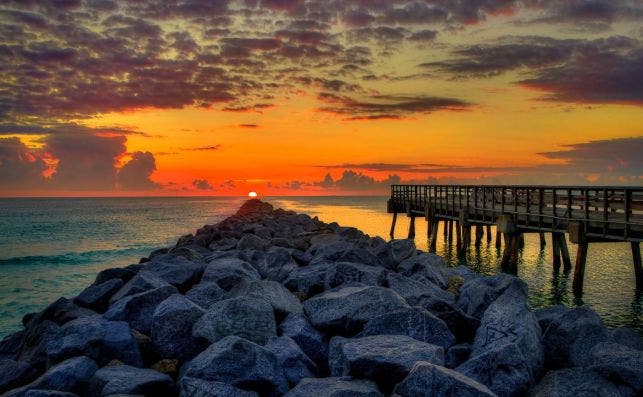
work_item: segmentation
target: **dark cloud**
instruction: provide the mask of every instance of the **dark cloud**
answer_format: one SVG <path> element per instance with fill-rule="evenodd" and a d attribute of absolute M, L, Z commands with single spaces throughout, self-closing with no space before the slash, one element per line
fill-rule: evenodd
<path fill-rule="evenodd" d="M 256 129 L 260 127 L 258 124 L 255 124 L 247 123 L 245 124 L 239 124 L 238 126 L 242 128 L 251 129 Z"/>
<path fill-rule="evenodd" d="M 41 187 L 44 182 L 43 172 L 47 169 L 47 165 L 42 158 L 39 153 L 35 153 L 17 138 L 11 137 L 9 138 L 0 138 L 0 186 L 4 189 L 10 190 L 11 189 L 36 188 Z"/>
<path fill-rule="evenodd" d="M 380 180 L 378 180 L 373 177 L 351 170 L 344 170 L 340 177 L 335 180 L 330 173 L 325 176 L 323 180 L 314 183 L 311 185 L 329 189 L 337 189 L 343 191 L 351 191 L 355 192 L 362 191 L 370 191 L 386 189 L 392 184 L 397 184 L 401 182 L 401 178 L 397 175 L 391 175 L 387 178 Z"/>
<path fill-rule="evenodd" d="M 118 184 L 116 185 L 123 190 L 148 190 L 160 188 L 160 185 L 151 180 L 150 177 L 156 169 L 156 162 L 153 154 L 149 152 L 139 152 L 133 152 L 131 159 L 118 170 L 117 179 Z"/>
<path fill-rule="evenodd" d="M 196 179 L 192 181 L 192 186 L 197 189 L 200 190 L 214 190 L 214 187 L 205 179 Z"/>
<path fill-rule="evenodd" d="M 215 151 L 220 150 L 221 146 L 220 144 L 215 144 L 217 145 L 210 145 L 198 147 L 189 148 L 185 148 L 182 150 L 191 151 Z"/>

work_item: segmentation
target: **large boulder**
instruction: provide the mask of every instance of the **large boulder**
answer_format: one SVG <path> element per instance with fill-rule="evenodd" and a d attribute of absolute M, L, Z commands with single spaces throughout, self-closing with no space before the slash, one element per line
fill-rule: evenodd
<path fill-rule="evenodd" d="M 135 276 L 138 272 L 136 270 L 129 268 L 109 268 L 99 272 L 95 280 L 93 285 L 97 285 L 113 279 L 120 279 L 125 283 Z"/>
<path fill-rule="evenodd" d="M 261 258 L 255 262 L 258 270 L 262 277 L 272 281 L 282 282 L 287 278 L 291 272 L 298 268 L 298 266 L 291 254 L 292 250 L 281 247 L 276 247 L 274 246 L 269 248 Z"/>
<path fill-rule="evenodd" d="M 310 265 L 293 270 L 283 282 L 284 286 L 293 292 L 306 299 L 323 292 L 325 283 L 326 273 L 332 265 L 331 263 L 317 263 L 319 264 Z"/>
<path fill-rule="evenodd" d="M 446 288 L 448 283 L 449 269 L 444 259 L 436 254 L 428 253 L 423 253 L 409 257 L 402 261 L 396 268 L 397 272 L 408 277 L 412 276 L 417 277 L 422 277 L 435 285 L 443 289 Z"/>
<path fill-rule="evenodd" d="M 399 240 L 392 240 L 388 242 L 386 248 L 384 252 L 385 258 L 385 262 L 387 267 L 393 269 L 403 261 L 416 255 L 417 251 L 415 245 L 414 240 L 410 239 L 401 239 Z"/>
<path fill-rule="evenodd" d="M 104 318 L 115 321 L 127 321 L 131 327 L 145 334 L 149 333 L 151 327 L 153 315 L 156 308 L 159 304 L 171 295 L 178 293 L 178 289 L 168 284 L 165 286 L 132 295 L 129 295 L 113 303 L 104 315 Z"/>
<path fill-rule="evenodd" d="M 439 365 L 444 365 L 444 348 L 419 341 L 409 337 L 400 335 L 379 335 L 350 339 L 335 337 L 331 339 L 329 353 L 329 360 L 332 376 L 350 376 L 374 380 L 384 391 L 389 392 L 395 384 L 405 378 L 417 361 L 425 361 Z"/>
<path fill-rule="evenodd" d="M 142 271 L 137 274 L 131 279 L 121 288 L 114 294 L 113 294 L 109 300 L 110 304 L 129 296 L 152 290 L 159 288 L 168 286 L 169 284 L 154 274 L 146 271 Z"/>
<path fill-rule="evenodd" d="M 240 250 L 250 249 L 255 250 L 264 250 L 268 248 L 269 241 L 256 235 L 252 234 L 244 234 L 238 242 L 236 248 Z"/>
<path fill-rule="evenodd" d="M 515 283 L 505 290 L 503 294 L 490 305 L 482 317 L 480 326 L 477 330 L 471 353 L 473 357 L 482 353 L 496 351 L 505 344 L 516 344 L 525 360 L 534 380 L 538 378 L 542 369 L 544 358 L 540 326 L 536 317 L 528 308 L 526 290 Z"/>
<path fill-rule="evenodd" d="M 192 335 L 192 328 L 194 324 L 206 311 L 182 295 L 176 294 L 169 297 L 158 305 L 153 315 L 151 330 L 151 338 L 155 349 L 163 358 L 173 358 L 181 360 L 185 360 L 190 359 L 200 352 L 204 346 L 199 340 Z"/>
<path fill-rule="evenodd" d="M 50 390 L 35 389 L 33 390 L 29 390 L 25 395 L 25 397 L 78 397 L 78 395 L 74 393 Z"/>
<path fill-rule="evenodd" d="M 223 382 L 211 381 L 189 377 L 183 377 L 179 382 L 180 396 L 199 397 L 260 397 L 256 392 L 244 390 Z"/>
<path fill-rule="evenodd" d="M 60 326 L 50 320 L 46 320 L 41 322 L 31 322 L 25 329 L 21 341 L 19 350 L 16 356 L 17 360 L 27 362 L 35 367 L 39 369 L 45 369 L 47 362 L 49 345 L 57 341 L 60 336 Z"/>
<path fill-rule="evenodd" d="M 78 318 L 97 315 L 94 311 L 77 305 L 70 300 L 63 297 L 57 300 L 48 306 L 41 312 L 31 315 L 26 315 L 23 319 L 23 323 L 27 329 L 35 327 L 43 322 L 50 321 L 58 325 L 62 325 Z"/>
<path fill-rule="evenodd" d="M 337 290 L 332 290 L 304 301 L 304 310 L 311 323 L 317 328 L 332 333 L 344 335 L 350 335 L 359 332 L 363 324 L 375 317 L 391 311 L 408 307 L 405 301 L 396 293 L 388 288 L 365 286 L 363 287 L 348 287 Z"/>
<path fill-rule="evenodd" d="M 321 372 L 327 372 L 328 366 L 328 345 L 329 341 L 327 337 L 313 327 L 304 315 L 294 314 L 289 314 L 281 323 L 279 327 L 281 334 L 294 340 L 301 349 L 309 358 L 313 360 Z"/>
<path fill-rule="evenodd" d="M 336 397 L 383 397 L 375 383 L 368 380 L 351 379 L 346 377 L 334 377 L 330 378 L 310 378 L 304 379 L 295 387 L 286 394 L 285 397 L 306 397 L 313 396 Z"/>
<path fill-rule="evenodd" d="M 88 308 L 100 313 L 104 312 L 107 308 L 109 304 L 109 300 L 113 294 L 117 292 L 124 284 L 123 280 L 118 278 L 114 278 L 99 284 L 92 285 L 84 290 L 74 299 L 74 303 L 80 306 Z"/>
<path fill-rule="evenodd" d="M 13 359 L 0 359 L 0 374 L 3 374 L 0 378 L 0 394 L 8 390 L 15 388 L 32 380 L 38 373 L 34 367 L 25 362 L 12 360 Z"/>
<path fill-rule="evenodd" d="M 561 368 L 577 366 L 586 366 L 589 362 L 589 353 L 596 344 L 608 341 L 610 336 L 608 331 L 599 316 L 587 306 L 572 308 L 564 314 L 552 320 L 543 335 L 543 340 L 545 355 L 545 364 L 552 368 Z"/>
<path fill-rule="evenodd" d="M 146 266 L 145 271 L 153 274 L 170 284 L 176 287 L 179 291 L 184 292 L 188 290 L 191 286 L 197 282 L 203 273 L 204 265 L 201 263 L 197 263 L 189 260 L 182 256 L 169 254 L 156 257 L 149 262 Z"/>
<path fill-rule="evenodd" d="M 485 385 L 500 397 L 519 396 L 524 395 L 533 384 L 533 378 L 531 370 L 520 349 L 516 344 L 506 344 L 499 347 L 495 350 L 490 350 L 471 358 L 456 368 L 456 371 Z"/>
<path fill-rule="evenodd" d="M 31 390 L 50 390 L 66 392 L 77 392 L 84 388 L 89 380 L 94 374 L 98 368 L 95 362 L 89 358 L 80 356 L 68 359 L 52 367 L 42 375 L 32 382 L 17 389 L 14 389 L 4 394 L 3 397 L 20 397 L 25 396 Z"/>
<path fill-rule="evenodd" d="M 527 286 L 525 282 L 514 276 L 503 273 L 492 276 L 476 278 L 464 283 L 460 289 L 457 304 L 463 311 L 469 315 L 477 318 L 481 318 L 485 311 L 507 288 L 512 287 L 522 290 L 527 296 Z"/>
<path fill-rule="evenodd" d="M 211 381 L 222 382 L 246 390 L 254 391 L 264 396 L 274 396 L 284 394 L 288 391 L 288 383 L 279 364 L 277 359 L 273 353 L 250 341 L 234 336 L 228 336 L 211 345 L 186 365 L 182 377 L 188 377 Z"/>
<path fill-rule="evenodd" d="M 416 305 L 424 308 L 445 322 L 458 341 L 459 342 L 469 342 L 474 339 L 476 331 L 481 321 L 476 318 L 468 315 L 461 310 L 456 304 L 451 301 L 441 299 L 432 295 L 421 295 L 418 299 Z"/>
<path fill-rule="evenodd" d="M 455 343 L 455 338 L 445 323 L 440 319 L 421 307 L 411 307 L 397 310 L 374 317 L 366 323 L 363 330 L 358 336 L 387 335 L 403 335 L 408 336 L 420 341 L 440 346 L 446 349 Z"/>
<path fill-rule="evenodd" d="M 386 279 L 385 268 L 379 267 L 369 266 L 357 263 L 349 262 L 336 262 L 331 265 L 326 272 L 324 281 L 325 289 L 330 289 L 338 287 L 345 287 L 353 285 L 360 285 L 379 286 L 383 285 Z"/>
<path fill-rule="evenodd" d="M 13 359 L 17 358 L 22 342 L 25 333 L 24 329 L 5 336 L 0 342 L 0 358 L 8 358 Z"/>
<path fill-rule="evenodd" d="M 201 282 L 188 291 L 185 295 L 186 297 L 204 309 L 208 309 L 213 304 L 225 298 L 226 291 L 213 282 Z"/>
<path fill-rule="evenodd" d="M 398 273 L 391 273 L 386 274 L 386 286 L 392 289 L 405 299 L 409 305 L 417 305 L 426 297 L 431 297 L 445 301 L 455 303 L 455 298 L 453 294 L 444 290 L 427 280 L 423 282 L 414 278 L 408 277 Z"/>
<path fill-rule="evenodd" d="M 47 351 L 50 362 L 58 362 L 76 356 L 86 356 L 91 358 L 100 365 L 104 365 L 110 361 L 115 359 L 128 364 L 136 366 L 142 365 L 142 356 L 136 341 L 127 322 L 121 321 L 110 321 L 99 316 L 80 318 L 70 322 L 61 327 L 58 337 L 49 343 Z"/>
<path fill-rule="evenodd" d="M 406 378 L 395 387 L 395 395 L 402 397 L 449 397 L 453 396 L 464 397 L 496 397 L 496 395 L 484 385 L 457 372 L 444 367 L 425 362 L 417 362 L 412 369 Z"/>
<path fill-rule="evenodd" d="M 231 335 L 238 336 L 259 344 L 265 344 L 270 337 L 276 335 L 276 322 L 272 306 L 264 299 L 259 299 L 251 297 L 237 297 L 218 302 L 212 305 L 208 310 L 193 326 L 193 336 L 204 338 L 213 343 Z"/>
<path fill-rule="evenodd" d="M 604 342 L 596 345 L 591 349 L 589 356 L 589 368 L 610 380 L 626 386 L 632 389 L 635 395 L 643 395 L 643 351 L 633 349 L 627 346 L 611 342 Z"/>
<path fill-rule="evenodd" d="M 303 308 L 301 302 L 291 292 L 278 282 L 267 280 L 259 281 L 243 281 L 231 290 L 227 297 L 240 297 L 245 296 L 259 299 L 263 299 L 270 303 L 278 315 L 284 317 L 291 313 L 299 314 L 303 313 Z"/>
<path fill-rule="evenodd" d="M 610 331 L 611 341 L 624 345 L 636 350 L 643 350 L 643 338 L 634 329 L 627 327 L 623 326 L 614 329 Z"/>
<path fill-rule="evenodd" d="M 260 275 L 255 268 L 245 261 L 237 258 L 220 258 L 209 262 L 204 271 L 201 282 L 213 282 L 223 289 L 228 291 L 243 280 L 251 281 L 261 279 Z"/>
<path fill-rule="evenodd" d="M 571 309 L 566 306 L 562 305 L 555 305 L 542 308 L 535 310 L 534 313 L 539 322 L 540 327 L 543 334 L 544 334 L 551 323 L 566 314 Z"/>
<path fill-rule="evenodd" d="M 542 379 L 529 393 L 529 397 L 540 397 L 597 396 L 605 396 L 624 397 L 619 388 L 593 371 L 583 368 L 569 368 L 549 371 Z"/>
<path fill-rule="evenodd" d="M 281 367 L 288 382 L 292 386 L 297 385 L 301 379 L 315 377 L 318 372 L 317 367 L 313 361 L 306 355 L 292 339 L 287 336 L 275 337 L 270 338 L 264 348 L 273 353 L 277 359 L 279 366 Z"/>
<path fill-rule="evenodd" d="M 175 395 L 175 386 L 172 378 L 165 374 L 146 368 L 138 368 L 125 365 L 105 366 L 94 373 L 90 381 L 89 391 L 89 395 L 102 397 L 113 395 L 133 395 L 135 394 L 151 396 L 168 397 Z"/>

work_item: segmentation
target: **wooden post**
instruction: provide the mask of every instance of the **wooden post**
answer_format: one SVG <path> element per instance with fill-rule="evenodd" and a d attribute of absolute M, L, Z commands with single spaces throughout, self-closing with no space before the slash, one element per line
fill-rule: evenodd
<path fill-rule="evenodd" d="M 411 216 L 409 227 L 408 235 L 408 239 L 413 239 L 415 236 L 415 216 Z"/>
<path fill-rule="evenodd" d="M 542 250 L 546 245 L 546 242 L 545 233 L 541 231 L 540 233 L 539 231 L 540 242 L 540 246 Z"/>
<path fill-rule="evenodd" d="M 455 221 L 456 242 L 457 249 L 460 250 L 462 245 L 462 233 L 461 226 L 459 221 Z"/>
<path fill-rule="evenodd" d="M 491 225 L 486 225 L 486 229 L 487 243 L 488 243 L 492 242 Z"/>
<path fill-rule="evenodd" d="M 501 232 L 497 230 L 496 232 L 496 236 L 495 247 L 498 249 L 502 248 L 501 247 L 502 234 Z"/>
<path fill-rule="evenodd" d="M 557 233 L 558 237 L 558 242 L 563 262 L 564 268 L 564 272 L 568 272 L 570 271 L 572 267 L 570 257 L 566 240 L 565 235 L 564 233 Z"/>
<path fill-rule="evenodd" d="M 432 224 L 431 229 L 431 236 L 430 241 L 429 252 L 435 253 L 436 251 L 437 235 L 438 233 L 439 219 L 435 218 L 434 217 L 431 221 Z"/>
<path fill-rule="evenodd" d="M 462 251 L 466 251 L 468 248 L 471 242 L 471 227 L 472 226 L 468 225 L 463 227 L 463 238 Z"/>
<path fill-rule="evenodd" d="M 443 223 L 443 233 L 445 241 L 447 240 L 448 236 L 448 220 L 444 220 Z"/>
<path fill-rule="evenodd" d="M 578 243 L 578 248 L 574 272 L 573 285 L 573 292 L 578 295 L 582 295 L 585 267 L 588 249 L 588 243 L 586 240 Z"/>
<path fill-rule="evenodd" d="M 484 230 L 483 225 L 479 224 L 478 223 L 475 227 L 475 246 L 480 246 L 484 234 Z"/>
<path fill-rule="evenodd" d="M 519 233 L 506 233 L 506 241 L 508 241 L 505 247 L 501 264 L 501 269 L 505 272 L 513 274 L 517 274 L 517 270 L 519 237 Z"/>
<path fill-rule="evenodd" d="M 552 241 L 553 263 L 553 267 L 555 271 L 559 271 L 560 269 L 561 262 L 560 257 L 560 245 L 559 241 L 555 232 L 553 232 L 552 235 Z"/>
<path fill-rule="evenodd" d="M 518 248 L 522 249 L 522 247 L 523 249 L 525 244 L 524 237 L 524 233 L 519 233 L 518 238 Z"/>
<path fill-rule="evenodd" d="M 430 239 L 432 232 L 432 221 L 429 219 L 427 219 L 427 239 Z"/>
<path fill-rule="evenodd" d="M 391 239 L 394 239 L 394 233 L 396 224 L 397 216 L 397 212 L 394 212 L 393 215 L 392 223 L 390 231 L 390 235 Z"/>
<path fill-rule="evenodd" d="M 453 237 L 453 220 L 449 220 L 448 223 L 448 240 L 449 242 L 452 241 Z"/>
<path fill-rule="evenodd" d="M 636 280 L 636 287 L 637 291 L 643 291 L 643 269 L 639 244 L 639 242 L 631 242 L 631 247 L 634 265 L 635 274 Z"/>

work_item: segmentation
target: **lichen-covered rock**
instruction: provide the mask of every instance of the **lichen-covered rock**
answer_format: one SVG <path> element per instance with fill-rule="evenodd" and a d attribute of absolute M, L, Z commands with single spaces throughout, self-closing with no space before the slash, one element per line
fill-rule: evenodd
<path fill-rule="evenodd" d="M 169 297 L 158 305 L 153 315 L 151 330 L 151 338 L 155 349 L 163 358 L 175 358 L 181 360 L 186 360 L 190 359 L 199 353 L 205 347 L 192 334 L 192 328 L 194 324 L 206 311 L 182 295 L 176 294 Z"/>
<path fill-rule="evenodd" d="M 182 377 L 188 377 L 211 381 L 222 382 L 243 389 L 253 391 L 265 396 L 274 396 L 284 394 L 288 391 L 288 384 L 276 357 L 273 353 L 254 343 L 236 336 L 229 336 L 213 344 L 187 364 Z"/>
<path fill-rule="evenodd" d="M 332 376 L 351 376 L 373 380 L 386 392 L 390 391 L 394 385 L 406 377 L 417 361 L 424 361 L 440 365 L 444 365 L 444 348 L 419 341 L 409 337 L 400 335 L 378 335 L 359 338 L 348 339 L 340 337 L 331 338 L 329 353 L 329 361 Z"/>
<path fill-rule="evenodd" d="M 183 256 L 168 254 L 156 257 L 146 265 L 145 272 L 150 272 L 166 282 L 174 286 L 181 292 L 185 292 L 200 279 L 204 269 L 204 265 L 187 259 Z"/>
<path fill-rule="evenodd" d="M 403 335 L 408 336 L 420 341 L 440 346 L 446 349 L 455 343 L 455 338 L 445 323 L 440 319 L 421 307 L 411 307 L 397 310 L 374 317 L 366 323 L 363 330 L 358 336 L 387 335 Z"/>
<path fill-rule="evenodd" d="M 289 314 L 281 323 L 279 327 L 282 334 L 292 339 L 310 359 L 314 361 L 318 368 L 322 372 L 327 372 L 328 366 L 328 345 L 329 341 L 327 337 L 312 326 L 305 316 L 297 314 Z"/>
<path fill-rule="evenodd" d="M 286 394 L 285 397 L 306 397 L 313 396 L 336 397 L 383 397 L 376 384 L 371 381 L 359 379 L 352 379 L 349 377 L 333 377 L 331 378 L 312 378 L 304 379 L 295 387 Z"/>
<path fill-rule="evenodd" d="M 554 397 L 583 396 L 605 396 L 624 397 L 620 390 L 617 386 L 605 379 L 595 372 L 584 368 L 568 368 L 548 372 L 538 384 L 529 393 L 529 397 Z"/>
<path fill-rule="evenodd" d="M 178 291 L 175 287 L 168 284 L 168 285 L 136 294 L 127 296 L 113 303 L 104 315 L 104 318 L 115 321 L 125 321 L 129 323 L 131 327 L 143 333 L 149 333 L 151 327 L 153 315 L 156 308 L 159 304 L 171 295 L 178 293 Z"/>
<path fill-rule="evenodd" d="M 225 298 L 226 291 L 213 282 L 201 282 L 188 291 L 184 296 L 204 309 L 208 309 L 213 304 Z"/>
<path fill-rule="evenodd" d="M 386 288 L 365 286 L 367 287 L 348 287 L 337 290 L 332 290 L 304 301 L 304 310 L 311 323 L 318 329 L 337 334 L 348 335 L 357 333 L 366 322 L 375 317 L 391 311 L 408 307 L 405 301 L 395 292 Z"/>
<path fill-rule="evenodd" d="M 208 310 L 193 326 L 193 336 L 204 338 L 213 343 L 231 335 L 238 336 L 259 344 L 265 344 L 271 336 L 276 336 L 276 322 L 272 306 L 266 300 L 249 297 L 237 297 L 218 302 L 212 305 Z"/>
<path fill-rule="evenodd" d="M 412 369 L 406 378 L 395 387 L 395 395 L 402 397 L 449 397 L 453 396 L 464 397 L 496 397 L 496 395 L 484 385 L 457 372 L 444 367 L 425 362 L 417 362 Z"/>
<path fill-rule="evenodd" d="M 99 364 L 103 365 L 114 359 L 131 365 L 138 366 L 142 365 L 142 357 L 136 341 L 127 322 L 121 321 L 110 321 L 99 316 L 93 316 L 74 320 L 62 326 L 57 338 L 48 343 L 47 354 L 50 362 L 58 362 L 76 356 L 86 356 L 91 358 Z"/>
<path fill-rule="evenodd" d="M 596 344 L 609 341 L 609 333 L 599 316 L 587 306 L 572 308 L 563 315 L 553 319 L 543 335 L 543 341 L 545 356 L 545 364 L 552 368 L 562 368 L 576 366 L 586 366 L 589 362 L 589 353 Z"/>
<path fill-rule="evenodd" d="M 179 382 L 180 396 L 193 397 L 260 397 L 256 392 L 244 390 L 223 382 L 211 381 L 188 377 L 183 377 Z"/>
<path fill-rule="evenodd" d="M 112 395 L 135 394 L 151 396 L 168 397 L 175 395 L 175 386 L 173 381 L 168 375 L 160 373 L 151 369 L 133 367 L 125 365 L 113 365 L 104 367 L 96 371 L 90 381 L 89 390 L 89 395 L 102 397 Z"/>
<path fill-rule="evenodd" d="M 87 383 L 94 374 L 98 368 L 95 362 L 89 358 L 85 357 L 75 357 L 64 361 L 52 367 L 46 372 L 31 383 L 16 389 L 9 391 L 2 396 L 5 397 L 20 397 L 24 396 L 31 390 L 50 390 L 66 392 L 75 392 L 81 390 Z"/>
<path fill-rule="evenodd" d="M 635 395 L 639 395 L 643 394 L 643 351 L 633 349 L 627 346 L 611 342 L 604 342 L 595 345 L 591 350 L 589 354 L 589 368 L 595 372 L 610 380 L 626 386 L 632 389 Z"/>
<path fill-rule="evenodd" d="M 123 280 L 118 278 L 114 278 L 99 284 L 92 285 L 84 290 L 74 299 L 74 303 L 80 306 L 88 308 L 100 313 L 104 312 L 107 308 L 109 304 L 109 300 L 113 294 L 117 292 L 124 284 Z"/>
<path fill-rule="evenodd" d="M 472 357 L 461 365 L 456 368 L 456 371 L 485 385 L 500 397 L 519 396 L 523 395 L 533 384 L 533 377 L 530 368 L 521 351 L 516 344 L 506 344 L 496 348 L 495 350 L 489 350 L 481 354 Z"/>
<path fill-rule="evenodd" d="M 210 261 L 206 266 L 202 277 L 201 282 L 213 282 L 223 289 L 228 291 L 243 280 L 251 281 L 261 279 L 260 273 L 248 263 L 238 258 L 221 258 Z"/>
<path fill-rule="evenodd" d="M 291 313 L 299 314 L 303 313 L 303 308 L 301 302 L 289 290 L 277 282 L 268 280 L 263 280 L 259 281 L 243 281 L 231 290 L 228 296 L 229 298 L 236 297 L 251 297 L 265 300 L 271 304 L 277 314 L 281 316 L 285 316 Z"/>
<path fill-rule="evenodd" d="M 269 339 L 264 348 L 273 353 L 277 359 L 279 366 L 281 367 L 288 382 L 292 386 L 298 384 L 301 379 L 315 377 L 318 372 L 317 367 L 313 361 L 306 355 L 292 339 L 287 336 L 273 337 Z"/>
<path fill-rule="evenodd" d="M 355 285 L 360 285 L 379 286 L 383 285 L 386 279 L 385 268 L 379 267 L 369 266 L 357 263 L 349 262 L 336 262 L 331 265 L 326 272 L 324 283 L 325 289 L 330 289 L 338 287 L 345 287 Z"/>
<path fill-rule="evenodd" d="M 464 283 L 460 290 L 457 302 L 458 306 L 462 308 L 463 311 L 469 315 L 477 318 L 481 318 L 487 308 L 508 288 L 512 286 L 517 289 L 523 290 L 524 294 L 527 295 L 527 286 L 525 282 L 514 276 L 502 273 L 492 276 L 476 278 Z"/>

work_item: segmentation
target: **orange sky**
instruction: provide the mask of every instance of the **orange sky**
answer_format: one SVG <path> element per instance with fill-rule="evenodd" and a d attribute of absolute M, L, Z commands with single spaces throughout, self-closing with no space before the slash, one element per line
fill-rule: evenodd
<path fill-rule="evenodd" d="M 82 2 L 64 9 L 9 2 L 1 6 L 0 27 L 4 32 L 0 48 L 5 53 L 0 92 L 0 195 L 238 195 L 254 189 L 262 195 L 301 194 L 372 194 L 386 192 L 391 182 L 439 183 L 591 183 L 640 185 L 643 178 L 643 83 L 642 5 L 632 1 L 602 2 L 603 8 L 580 1 L 561 2 L 491 1 L 482 6 L 457 6 L 438 1 L 340 2 L 281 0 L 246 2 L 224 1 L 198 8 L 195 2 L 163 6 L 148 0 L 133 5 L 96 8 Z M 67 29 L 55 17 L 65 14 Z"/>

